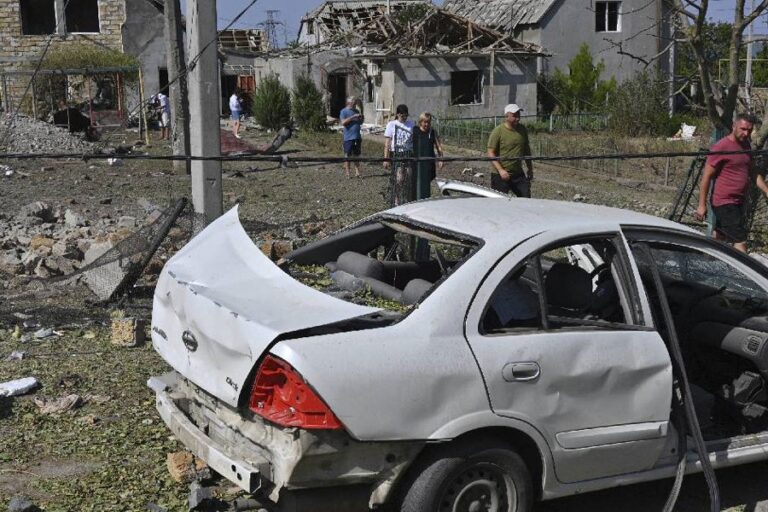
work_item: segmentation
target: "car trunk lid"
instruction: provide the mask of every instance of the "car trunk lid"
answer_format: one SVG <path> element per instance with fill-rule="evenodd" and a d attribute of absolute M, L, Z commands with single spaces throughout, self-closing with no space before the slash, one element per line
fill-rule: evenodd
<path fill-rule="evenodd" d="M 341 321 L 372 313 L 379 309 L 349 303 L 303 285 L 282 271 L 255 246 L 239 222 L 237 208 L 233 208 L 206 228 L 168 261 L 161 274 L 155 290 L 152 319 L 152 340 L 155 349 L 174 369 L 209 393 L 235 407 L 255 363 L 279 335 Z"/>

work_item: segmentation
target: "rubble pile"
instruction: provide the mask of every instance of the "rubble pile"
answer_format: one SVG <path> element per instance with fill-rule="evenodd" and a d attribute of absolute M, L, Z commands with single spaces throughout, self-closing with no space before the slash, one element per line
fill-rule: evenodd
<path fill-rule="evenodd" d="M 66 207 L 58 206 L 54 207 L 44 202 L 38 201 L 24 206 L 14 215 L 0 214 L 0 275 L 5 274 L 12 277 L 25 276 L 48 278 L 70 274 L 90 263 L 120 242 L 133 234 L 140 224 L 136 218 L 123 215 L 115 218 L 109 215 L 103 215 L 93 223 L 73 205 Z M 152 210 L 143 221 L 147 223 L 153 222 L 160 215 L 160 210 Z M 1 279 L 9 287 L 14 286 L 14 280 Z"/>
<path fill-rule="evenodd" d="M 9 153 L 89 153 L 93 151 L 93 145 L 85 140 L 82 134 L 71 134 L 66 130 L 38 120 L 20 114 L 13 120 L 11 125 L 2 124 L 4 130 L 8 130 L 9 135 L 6 141 L 4 150 Z"/>

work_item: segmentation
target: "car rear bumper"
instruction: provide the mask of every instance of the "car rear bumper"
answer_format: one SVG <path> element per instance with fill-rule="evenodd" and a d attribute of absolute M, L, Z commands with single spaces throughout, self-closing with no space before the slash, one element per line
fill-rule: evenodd
<path fill-rule="evenodd" d="M 156 407 L 163 420 L 180 441 L 194 454 L 223 476 L 250 493 L 259 492 L 277 503 L 281 489 L 304 489 L 361 484 L 372 484 L 371 504 L 377 504 L 385 501 L 394 483 L 425 445 L 424 441 L 402 441 L 358 442 L 343 430 L 307 430 L 280 427 L 232 408 L 192 384 L 175 371 L 162 376 L 149 378 L 148 386 L 156 392 Z"/>
<path fill-rule="evenodd" d="M 156 392 L 156 407 L 162 419 L 182 444 L 198 457 L 203 460 L 214 470 L 227 478 L 249 493 L 255 492 L 262 487 L 264 475 L 270 475 L 270 463 L 265 457 L 258 460 L 245 461 L 231 453 L 229 449 L 211 438 L 204 431 L 192 422 L 176 401 L 181 397 L 173 395 L 176 387 L 176 374 L 172 373 L 157 377 L 151 377 L 148 382 L 148 386 Z"/>

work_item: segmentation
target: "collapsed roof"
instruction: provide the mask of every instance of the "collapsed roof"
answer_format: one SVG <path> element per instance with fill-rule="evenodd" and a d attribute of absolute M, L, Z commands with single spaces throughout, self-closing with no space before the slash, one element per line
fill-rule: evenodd
<path fill-rule="evenodd" d="M 224 51 L 228 50 L 231 51 L 247 53 L 257 53 L 269 50 L 269 44 L 263 29 L 227 29 L 219 32 L 218 37 L 218 45 L 220 50 Z"/>
<path fill-rule="evenodd" d="M 482 25 L 507 32 L 511 31 L 519 25 L 529 25 L 539 23 L 541 19 L 549 10 L 556 0 L 446 0 L 442 8 L 452 13 L 469 19 Z"/>
<path fill-rule="evenodd" d="M 492 51 L 498 54 L 541 55 L 545 52 L 538 45 L 517 41 L 510 36 L 485 27 L 427 3 L 409 1 L 401 2 L 392 1 L 388 10 L 386 5 L 376 2 L 326 2 L 313 18 L 314 30 L 322 34 L 322 42 L 317 45 L 291 49 L 291 53 L 303 53 L 329 49 L 347 49 L 356 54 L 367 57 L 449 55 L 468 55 L 487 54 Z"/>

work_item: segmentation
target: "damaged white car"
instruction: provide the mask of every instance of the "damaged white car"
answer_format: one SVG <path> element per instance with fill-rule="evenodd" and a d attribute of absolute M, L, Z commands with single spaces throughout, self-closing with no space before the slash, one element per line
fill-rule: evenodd
<path fill-rule="evenodd" d="M 768 459 L 768 269 L 755 261 L 675 223 L 629 211 L 546 200 L 456 197 L 415 202 L 378 214 L 332 236 L 292 252 L 277 266 L 262 254 L 245 233 L 234 209 L 214 222 L 166 264 L 155 291 L 152 325 L 153 346 L 175 371 L 149 380 L 162 418 L 185 446 L 241 488 L 281 504 L 294 490 L 349 486 L 364 489 L 368 507 L 416 512 L 447 511 L 530 511 L 536 501 L 703 470 Z M 340 510 L 318 505 L 312 510 Z"/>

